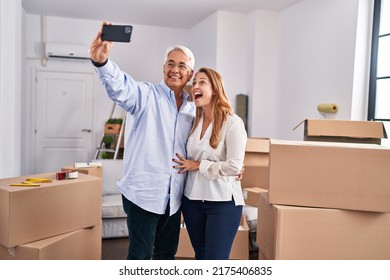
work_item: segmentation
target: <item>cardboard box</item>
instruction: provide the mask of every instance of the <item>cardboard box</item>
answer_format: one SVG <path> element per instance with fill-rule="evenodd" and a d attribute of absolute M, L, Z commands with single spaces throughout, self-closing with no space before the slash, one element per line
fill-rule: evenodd
<path fill-rule="evenodd" d="M 307 119 L 297 125 L 297 127 L 304 123 L 304 141 L 315 141 L 338 142 L 360 143 L 381 144 L 381 138 L 387 138 L 386 130 L 383 123 L 375 121 L 362 121 L 318 119 Z"/>
<path fill-rule="evenodd" d="M 244 216 L 242 216 L 241 221 L 240 227 L 237 233 L 233 242 L 231 251 L 230 255 L 230 259 L 245 260 L 249 259 L 249 228 Z M 178 250 L 176 256 L 179 259 L 194 259 L 195 255 L 188 233 L 187 229 L 183 223 L 182 224 L 180 231 L 179 243 Z"/>
<path fill-rule="evenodd" d="M 53 179 L 52 183 L 43 183 L 38 187 L 22 187 L 8 186 L 12 183 L 18 183 L 25 180 L 30 177 L 44 177 L 55 178 L 55 173 L 50 173 L 3 179 L 0 179 L 0 244 L 8 248 L 84 228 L 96 225 L 101 222 L 102 179 L 97 177 L 80 173 L 78 179 L 60 180 Z"/>
<path fill-rule="evenodd" d="M 256 207 L 258 207 L 259 203 L 259 197 L 261 192 L 265 190 L 266 189 L 258 188 L 244 188 L 243 190 L 243 194 L 245 202 L 246 205 L 250 205 Z"/>
<path fill-rule="evenodd" d="M 248 138 L 247 142 L 245 155 L 244 162 L 244 167 L 245 169 L 241 183 L 242 188 L 248 188 L 252 187 L 268 189 L 269 179 L 269 139 L 261 138 Z"/>
<path fill-rule="evenodd" d="M 102 233 L 102 224 L 87 228 L 78 230 L 52 237 L 29 243 L 10 248 L 0 245 L 0 259 L 3 260 L 100 260 L 101 258 L 102 241 L 101 237 Z"/>
<path fill-rule="evenodd" d="M 270 149 L 270 178 L 269 195 L 270 203 L 277 204 L 345 209 L 382 212 L 390 212 L 390 148 L 378 145 L 367 144 L 340 143 L 276 140 L 272 139 Z"/>
<path fill-rule="evenodd" d="M 261 202 L 258 211 L 258 221 L 257 240 L 260 250 L 259 258 L 265 259 L 290 260 L 380 260 L 390 260 L 390 213 L 382 213 L 362 211 L 354 211 L 324 208 L 316 208 L 276 205 L 269 204 L 266 190 L 261 193 Z"/>
<path fill-rule="evenodd" d="M 195 254 L 189 237 L 187 229 L 184 224 L 181 224 L 179 239 L 178 249 L 175 257 L 178 259 L 193 259 L 195 258 Z"/>
<path fill-rule="evenodd" d="M 266 258 L 264 253 L 259 249 L 258 252 L 258 259 L 261 260 L 267 260 L 267 258 Z"/>
<path fill-rule="evenodd" d="M 84 167 L 75 168 L 74 165 L 69 165 L 64 167 L 63 168 L 62 166 L 61 171 L 65 171 L 70 169 L 75 170 L 76 170 L 80 173 L 83 173 L 88 175 L 95 176 L 102 178 L 103 176 L 103 167 L 98 166 Z"/>

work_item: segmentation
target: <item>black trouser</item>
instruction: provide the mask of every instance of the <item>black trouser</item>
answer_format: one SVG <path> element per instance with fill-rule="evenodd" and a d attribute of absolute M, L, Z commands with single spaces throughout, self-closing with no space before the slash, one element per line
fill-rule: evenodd
<path fill-rule="evenodd" d="M 128 200 L 122 195 L 123 205 L 124 210 L 127 214 L 127 223 L 129 231 L 129 247 L 127 259 L 138 260 L 158 259 L 165 260 L 173 260 L 177 251 L 180 228 L 180 210 L 173 215 L 169 217 L 169 203 L 164 215 L 157 214 L 144 210 Z"/>

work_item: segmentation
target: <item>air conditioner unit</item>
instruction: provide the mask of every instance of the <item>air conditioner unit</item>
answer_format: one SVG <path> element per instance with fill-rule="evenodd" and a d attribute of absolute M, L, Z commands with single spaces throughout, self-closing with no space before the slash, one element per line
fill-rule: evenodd
<path fill-rule="evenodd" d="M 62 43 L 58 43 L 46 42 L 44 46 L 45 48 L 45 55 L 47 59 L 53 58 L 72 59 L 76 59 L 81 60 L 90 59 L 89 48 L 88 46 Z"/>

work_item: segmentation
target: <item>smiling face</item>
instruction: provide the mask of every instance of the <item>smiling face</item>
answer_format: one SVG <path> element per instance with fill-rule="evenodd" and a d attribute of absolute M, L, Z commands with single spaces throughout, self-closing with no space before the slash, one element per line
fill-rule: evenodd
<path fill-rule="evenodd" d="M 215 100 L 215 96 L 210 79 L 209 78 L 206 74 L 202 72 L 198 72 L 195 76 L 193 81 L 193 85 L 191 90 L 193 99 L 194 102 L 197 107 L 201 107 L 204 109 L 208 107 L 213 105 Z"/>
<path fill-rule="evenodd" d="M 184 87 L 190 80 L 192 76 L 193 72 L 188 65 L 189 65 L 190 59 L 180 50 L 173 50 L 168 56 L 163 68 L 164 76 L 164 81 L 170 89 L 172 89 L 176 94 L 180 94 Z"/>

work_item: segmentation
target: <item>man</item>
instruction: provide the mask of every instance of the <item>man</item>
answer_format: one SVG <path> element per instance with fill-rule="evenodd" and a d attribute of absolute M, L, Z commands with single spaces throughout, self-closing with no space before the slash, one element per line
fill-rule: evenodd
<path fill-rule="evenodd" d="M 163 81 L 158 84 L 135 81 L 130 75 L 121 71 L 117 65 L 108 58 L 112 46 L 111 42 L 101 40 L 100 30 L 90 46 L 91 60 L 102 83 L 109 97 L 127 111 L 135 119 L 132 129 L 125 132 L 126 149 L 124 155 L 124 176 L 118 183 L 118 187 L 122 194 L 123 206 L 126 213 L 129 232 L 129 244 L 128 259 L 174 259 L 177 250 L 180 227 L 180 206 L 186 174 L 179 174 L 173 167 L 172 161 L 176 153 L 186 155 L 185 145 L 190 132 L 195 112 L 194 104 L 188 102 L 189 94 L 182 89 L 193 77 L 194 57 L 190 50 L 182 46 L 174 46 L 167 50 L 163 67 Z"/>

